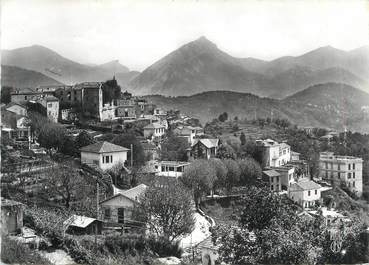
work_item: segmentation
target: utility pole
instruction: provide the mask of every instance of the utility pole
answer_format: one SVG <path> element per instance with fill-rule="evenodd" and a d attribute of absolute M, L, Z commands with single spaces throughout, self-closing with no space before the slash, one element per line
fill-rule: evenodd
<path fill-rule="evenodd" d="M 131 165 L 131 168 L 133 168 L 133 144 L 129 145 L 131 146 L 131 157 L 130 161 Z"/>
<path fill-rule="evenodd" d="M 99 177 L 96 177 L 96 218 L 98 221 L 99 217 L 99 184 L 97 178 Z M 95 223 L 95 251 L 97 251 L 97 223 Z"/>

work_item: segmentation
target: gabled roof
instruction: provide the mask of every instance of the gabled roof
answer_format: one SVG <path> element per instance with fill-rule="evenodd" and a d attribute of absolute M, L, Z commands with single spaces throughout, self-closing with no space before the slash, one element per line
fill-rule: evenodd
<path fill-rule="evenodd" d="M 104 153 L 129 151 L 127 148 L 117 145 L 104 141 L 102 142 L 98 142 L 81 148 L 80 150 L 81 152 L 100 153 Z"/>
<path fill-rule="evenodd" d="M 82 228 L 86 228 L 89 225 L 95 221 L 99 221 L 97 219 L 84 216 L 74 215 L 73 215 L 67 219 L 67 220 L 63 222 L 64 225 L 69 226 L 73 226 Z"/>
<path fill-rule="evenodd" d="M 131 199 L 136 201 L 141 195 L 142 194 L 145 192 L 148 187 L 148 186 L 144 184 L 141 184 L 137 186 L 125 191 L 121 192 L 121 194 Z"/>
<path fill-rule="evenodd" d="M 322 186 L 313 181 L 305 179 L 305 180 L 303 179 L 296 183 L 294 183 L 291 185 L 291 189 L 294 190 L 309 190 L 320 189 L 321 187 Z"/>
<path fill-rule="evenodd" d="M 142 129 L 155 129 L 160 128 L 164 128 L 166 127 L 158 122 L 154 123 L 149 124 Z"/>
<path fill-rule="evenodd" d="M 270 177 L 273 177 L 280 176 L 280 173 L 276 172 L 278 171 L 272 170 L 265 170 L 267 171 L 263 171 L 263 173 Z"/>
<path fill-rule="evenodd" d="M 6 106 L 5 104 L 5 109 L 7 109 L 13 106 L 19 106 L 25 109 L 26 109 L 26 106 L 23 105 L 15 102 L 12 102 L 8 103 Z"/>
<path fill-rule="evenodd" d="M 196 139 L 193 144 L 192 146 L 194 146 L 200 142 L 201 143 L 207 147 L 208 148 L 210 148 L 217 147 L 219 142 L 219 139 Z"/>

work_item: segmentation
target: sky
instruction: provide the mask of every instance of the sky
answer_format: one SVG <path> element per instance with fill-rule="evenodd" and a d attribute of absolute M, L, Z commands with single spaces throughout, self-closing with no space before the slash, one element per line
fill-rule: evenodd
<path fill-rule="evenodd" d="M 328 45 L 345 50 L 351 50 L 369 44 L 369 0 L 332 1 L 316 0 L 214 0 L 210 1 L 202 0 L 79 0 L 1 0 L 1 49 L 12 49 L 36 44 L 45 46 L 72 60 L 82 63 L 100 64 L 116 59 L 133 70 L 142 70 L 172 51 L 184 44 L 203 36 L 216 44 L 219 48 L 235 57 L 253 57 L 266 60 L 270 60 L 287 55 L 299 55 L 319 47 Z"/>

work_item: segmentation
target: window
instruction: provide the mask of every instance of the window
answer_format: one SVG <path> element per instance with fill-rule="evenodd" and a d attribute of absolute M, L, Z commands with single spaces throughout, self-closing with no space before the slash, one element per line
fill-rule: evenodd
<path fill-rule="evenodd" d="M 355 163 L 352 164 L 352 169 L 355 170 Z"/>
<path fill-rule="evenodd" d="M 174 167 L 172 166 L 173 167 L 169 167 L 169 171 L 174 171 Z"/>
<path fill-rule="evenodd" d="M 352 178 L 351 177 L 351 173 L 348 173 L 348 179 Z"/>
<path fill-rule="evenodd" d="M 271 186 L 271 190 L 273 191 L 274 190 L 274 186 L 272 184 Z"/>
<path fill-rule="evenodd" d="M 355 181 L 353 181 L 352 186 L 355 187 Z"/>
<path fill-rule="evenodd" d="M 273 177 L 270 177 L 270 182 L 273 182 Z"/>
<path fill-rule="evenodd" d="M 353 172 L 352 175 L 353 178 L 355 178 L 355 172 Z"/>
<path fill-rule="evenodd" d="M 348 164 L 348 170 L 351 170 L 351 164 Z"/>
<path fill-rule="evenodd" d="M 338 164 L 338 170 L 340 170 L 340 164 Z"/>
<path fill-rule="evenodd" d="M 317 195 L 317 190 L 315 190 L 315 195 Z"/>
<path fill-rule="evenodd" d="M 124 223 L 124 208 L 118 208 L 118 223 Z"/>
<path fill-rule="evenodd" d="M 275 177 L 278 179 L 276 180 L 279 184 L 279 176 Z"/>
<path fill-rule="evenodd" d="M 47 106 L 48 108 L 52 108 L 52 103 L 48 103 Z"/>
<path fill-rule="evenodd" d="M 24 99 L 27 100 L 27 96 L 25 96 Z"/>
<path fill-rule="evenodd" d="M 329 163 L 325 162 L 325 168 L 328 169 L 328 164 Z"/>
<path fill-rule="evenodd" d="M 104 219 L 110 219 L 111 215 L 111 211 L 110 208 L 105 208 L 104 211 Z"/>
<path fill-rule="evenodd" d="M 110 162 L 113 163 L 113 156 L 111 154 L 110 158 Z"/>
<path fill-rule="evenodd" d="M 308 194 L 309 197 L 311 195 L 311 191 L 309 189 Z"/>
<path fill-rule="evenodd" d="M 161 171 L 164 172 L 165 170 L 165 166 L 161 166 Z"/>
<path fill-rule="evenodd" d="M 109 163 L 109 156 L 105 156 L 105 163 Z"/>

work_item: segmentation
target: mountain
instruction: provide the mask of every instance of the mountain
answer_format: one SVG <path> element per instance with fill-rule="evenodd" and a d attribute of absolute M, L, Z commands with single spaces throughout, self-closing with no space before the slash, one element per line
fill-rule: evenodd
<path fill-rule="evenodd" d="M 137 71 L 130 71 L 128 72 L 121 72 L 116 74 L 115 76 L 117 81 L 121 87 L 122 90 L 126 90 L 127 88 L 127 84 L 141 73 Z"/>
<path fill-rule="evenodd" d="M 39 72 L 54 79 L 66 84 L 73 84 L 86 81 L 103 81 L 112 78 L 115 73 L 121 72 L 125 73 L 129 71 L 125 66 L 121 65 L 116 61 L 114 61 L 101 65 L 94 66 L 81 64 L 68 59 L 62 56 L 50 49 L 39 45 L 35 45 L 27 47 L 10 50 L 2 50 L 2 64 L 6 65 L 19 67 L 25 69 Z"/>
<path fill-rule="evenodd" d="M 285 56 L 269 62 L 253 58 L 235 58 L 218 49 L 216 45 L 204 37 L 203 37 L 184 45 L 153 64 L 126 85 L 133 93 L 142 95 L 153 94 L 159 94 L 169 96 L 186 96 L 208 91 L 225 90 L 246 93 L 251 93 L 261 96 L 266 96 L 281 99 L 304 89 L 309 86 L 321 83 L 332 82 L 345 83 L 369 92 L 368 76 L 363 73 L 369 72 L 369 46 L 346 52 L 329 46 L 316 49 L 300 56 Z"/>
<path fill-rule="evenodd" d="M 3 65 L 1 67 L 1 86 L 7 86 L 19 88 L 31 88 L 43 85 L 62 85 L 62 83 L 56 80 L 42 74 L 38 72 L 24 69 L 18 67 Z"/>
<path fill-rule="evenodd" d="M 206 92 L 190 96 L 168 97 L 157 95 L 147 97 L 151 102 L 164 109 L 175 109 L 199 119 L 204 123 L 209 121 L 225 111 L 226 111 L 231 118 L 237 116 L 241 119 L 245 118 L 252 119 L 255 117 L 262 118 L 271 117 L 272 113 L 274 118 L 284 118 L 289 119 L 292 123 L 304 126 L 311 126 L 335 128 L 342 131 L 346 125 L 348 129 L 369 132 L 369 117 L 364 115 L 359 108 L 365 105 L 369 105 L 369 94 L 353 87 L 342 84 L 329 83 L 310 87 L 284 100 L 279 100 L 259 97 L 248 93 L 242 93 L 226 91 L 214 91 Z M 347 100 L 344 99 L 346 95 Z"/>
<path fill-rule="evenodd" d="M 218 49 L 216 45 L 205 38 L 206 37 L 202 37 L 183 46 L 169 54 L 146 69 L 129 83 L 128 88 L 136 94 L 158 94 L 172 96 L 185 95 L 189 95 L 211 90 L 223 90 L 254 93 L 265 96 L 270 88 L 269 80 L 262 75 L 251 71 L 245 70 L 238 59 L 231 56 Z"/>
<path fill-rule="evenodd" d="M 351 51 L 343 51 L 330 46 L 326 46 L 311 51 L 299 56 L 294 57 L 292 56 L 285 56 L 266 63 L 261 64 L 258 68 L 244 64 L 244 68 L 251 70 L 251 69 L 255 70 L 259 73 L 269 76 L 274 76 L 281 73 L 296 67 L 308 67 L 314 70 L 323 70 L 329 68 L 341 68 L 348 71 L 362 79 L 368 81 L 369 65 L 369 46 L 365 46 Z"/>

